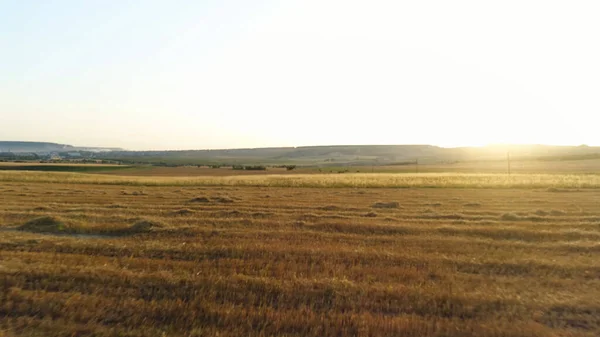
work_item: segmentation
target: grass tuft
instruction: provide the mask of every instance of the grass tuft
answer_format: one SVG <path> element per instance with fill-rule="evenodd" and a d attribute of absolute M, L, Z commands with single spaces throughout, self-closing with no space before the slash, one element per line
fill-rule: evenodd
<path fill-rule="evenodd" d="M 391 189 L 306 189 L 232 186 L 200 187 L 167 186 L 168 179 L 158 178 L 159 185 L 145 188 L 128 186 L 129 182 L 146 182 L 151 180 L 126 180 L 122 186 L 74 183 L 68 180 L 60 183 L 0 182 L 0 336 L 98 336 L 369 336 L 526 337 L 559 336 L 582 337 L 600 336 L 599 286 L 600 216 L 596 191 L 588 189 L 583 193 L 546 193 L 543 186 L 534 189 L 432 188 Z M 242 183 L 305 184 L 362 184 L 364 177 L 348 174 L 327 182 L 303 176 L 299 181 L 240 177 Z M 419 182 L 420 176 L 380 176 L 381 184 Z M 14 230 L 26 222 L 35 230 L 49 228 L 58 234 L 43 234 Z M 377 209 L 369 207 L 377 201 L 398 202 L 400 209 Z M 145 190 L 149 196 L 135 197 L 118 195 L 121 190 Z M 186 203 L 195 196 L 207 196 L 207 203 Z M 220 204 L 213 197 L 230 197 L 236 204 Z M 482 177 L 464 175 L 439 183 L 456 182 L 467 176 L 479 181 Z M 481 208 L 463 207 L 474 200 L 482 203 Z M 37 206 L 48 207 L 46 212 L 31 212 Z M 580 180 L 594 183 L 594 174 Z M 555 187 L 565 188 L 562 181 L 554 181 Z M 441 176 L 427 176 L 420 184 Z M 577 179 L 565 176 L 569 184 Z M 44 214 L 50 221 L 38 220 Z M 108 207 L 119 202 L 123 207 Z"/>
<path fill-rule="evenodd" d="M 142 177 L 108 176 L 92 174 L 53 172 L 0 171 L 0 182 L 19 183 L 61 183 L 129 186 L 235 186 L 276 187 L 361 188 L 409 188 L 413 187 L 434 188 L 513 188 L 546 189 L 550 192 L 577 192 L 583 189 L 600 188 L 600 175 L 572 174 L 516 174 L 509 176 L 502 174 L 459 173 L 424 173 L 420 174 L 362 173 L 338 175 L 324 174 L 308 174 L 244 176 L 236 176 L 214 177 L 209 176 L 193 177 Z"/>
<path fill-rule="evenodd" d="M 208 203 L 211 201 L 206 197 L 197 197 L 190 200 L 188 201 L 191 203 Z"/>
<path fill-rule="evenodd" d="M 508 221 L 518 221 L 523 219 L 523 217 L 513 213 L 505 213 L 501 216 L 501 220 Z"/>
<path fill-rule="evenodd" d="M 193 210 L 187 209 L 180 209 L 171 213 L 172 215 L 177 216 L 188 216 L 193 214 L 194 212 Z"/>
<path fill-rule="evenodd" d="M 385 208 L 390 209 L 395 209 L 400 208 L 400 204 L 397 202 L 377 202 L 370 207 L 374 208 L 378 208 L 383 209 Z"/>
<path fill-rule="evenodd" d="M 234 200 L 228 197 L 214 197 L 212 200 L 218 203 L 234 203 Z"/>
<path fill-rule="evenodd" d="M 148 232 L 165 227 L 161 222 L 150 220 L 142 220 L 137 222 L 128 228 L 125 232 L 133 234 L 140 233 L 144 233 Z"/>
<path fill-rule="evenodd" d="M 43 216 L 28 221 L 22 225 L 18 227 L 18 230 L 39 233 L 67 233 L 72 231 L 72 229 L 69 225 L 65 224 L 65 221 L 59 218 L 55 217 L 47 216 Z"/>

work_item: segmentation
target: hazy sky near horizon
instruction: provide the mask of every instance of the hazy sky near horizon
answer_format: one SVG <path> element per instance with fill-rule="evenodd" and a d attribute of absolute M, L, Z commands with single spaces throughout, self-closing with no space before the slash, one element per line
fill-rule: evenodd
<path fill-rule="evenodd" d="M 481 145 L 492 143 L 544 143 L 562 145 L 600 145 L 598 128 L 600 109 L 600 1 L 388 1 L 312 0 L 200 1 L 0 0 L 0 140 L 49 141 L 84 146 L 113 146 L 134 149 L 176 149 L 355 144 L 430 144 L 444 146 Z"/>

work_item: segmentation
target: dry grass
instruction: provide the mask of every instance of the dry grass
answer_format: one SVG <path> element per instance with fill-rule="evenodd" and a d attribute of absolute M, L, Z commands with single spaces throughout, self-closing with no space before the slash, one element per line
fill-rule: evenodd
<path fill-rule="evenodd" d="M 60 166 L 98 168 L 92 172 L 99 174 L 126 176 L 167 177 L 229 176 L 268 175 L 276 174 L 285 175 L 331 173 L 347 170 L 353 173 L 369 173 L 373 172 L 382 173 L 414 173 L 416 168 L 414 165 L 377 166 L 327 167 L 302 167 L 301 165 L 292 171 L 288 171 L 284 168 L 274 168 L 270 167 L 265 171 L 232 170 L 228 167 L 215 169 L 206 167 L 187 166 L 179 167 L 161 167 L 144 165 L 131 167 L 120 165 L 65 163 L 67 164 L 37 163 L 0 163 L 0 168 L 14 166 Z M 600 159 L 592 159 L 588 160 L 570 160 L 551 161 L 529 160 L 522 161 L 518 160 L 513 161 L 511 167 L 513 173 L 524 174 L 536 174 L 543 173 L 562 174 L 581 173 L 581 174 L 598 172 L 600 165 Z M 438 173 L 452 172 L 457 173 L 489 173 L 502 174 L 506 173 L 506 162 L 502 160 L 498 161 L 483 161 L 464 162 L 449 164 L 419 164 L 419 172 Z"/>
<path fill-rule="evenodd" d="M 7 183 L 59 183 L 134 186 L 224 186 L 330 188 L 490 188 L 545 188 L 549 192 L 576 192 L 580 189 L 600 188 L 600 175 L 580 174 L 516 174 L 512 175 L 498 174 L 440 173 L 408 174 L 368 174 L 364 173 L 352 174 L 309 174 L 209 177 L 133 177 L 57 172 L 0 171 L 0 182 Z M 131 192 L 124 190 L 124 194 L 146 195 L 145 191 Z"/>
<path fill-rule="evenodd" d="M 58 235 L 9 230 L 0 231 L 0 336 L 320 336 L 557 336 L 590 337 L 600 335 L 600 260 L 596 257 L 600 251 L 600 190 L 572 185 L 577 181 L 595 184 L 595 176 L 558 179 L 562 189 L 582 188 L 578 193 L 555 193 L 542 189 L 513 189 L 485 175 L 501 187 L 451 188 L 469 176 L 446 176 L 445 188 L 306 188 L 274 187 L 262 179 L 260 186 L 204 186 L 199 182 L 175 184 L 171 181 L 145 185 L 144 195 L 122 194 L 128 188 L 112 180 L 99 183 L 86 175 L 0 175 L 0 226 L 11 229 L 46 216 L 78 230 Z M 403 207 L 372 210 L 373 203 L 397 201 Z M 551 178 L 521 177 L 522 181 L 546 181 Z M 205 194 L 208 202 L 188 202 Z M 125 184 L 146 182 L 126 177 Z M 51 182 L 65 177 L 67 182 Z M 99 235 L 68 235 L 84 233 Z"/>
<path fill-rule="evenodd" d="M 18 227 L 19 230 L 24 231 L 43 233 L 67 233 L 72 229 L 67 225 L 66 225 L 63 220 L 55 217 L 45 216 L 42 217 L 35 218 L 26 222 L 22 225 Z"/>
<path fill-rule="evenodd" d="M 397 202 L 394 201 L 390 202 L 377 202 L 375 203 L 370 207 L 375 208 L 388 208 L 395 209 L 400 208 L 400 204 Z"/>

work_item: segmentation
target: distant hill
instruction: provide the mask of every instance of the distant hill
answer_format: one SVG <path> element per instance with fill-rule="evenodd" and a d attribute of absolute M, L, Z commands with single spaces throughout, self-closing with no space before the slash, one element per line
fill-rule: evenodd
<path fill-rule="evenodd" d="M 114 160 L 130 163 L 144 163 L 182 165 L 215 164 L 264 164 L 268 165 L 287 164 L 329 166 L 352 165 L 401 165 L 418 161 L 423 164 L 500 160 L 505 160 L 509 152 L 512 160 L 542 160 L 546 161 L 600 159 L 600 147 L 580 146 L 520 145 L 493 145 L 482 147 L 445 148 L 431 145 L 349 145 L 259 148 L 207 150 L 162 151 L 126 151 L 116 148 L 80 147 L 62 144 L 43 142 L 0 141 L 0 153 L 27 153 L 46 154 L 54 152 L 60 153 L 81 151 L 94 153 L 85 156 L 100 159 Z"/>
<path fill-rule="evenodd" d="M 70 145 L 59 144 L 55 143 L 35 142 L 8 141 L 7 141 L 0 141 L 0 152 L 44 152 L 67 151 L 72 151 L 74 147 Z"/>
<path fill-rule="evenodd" d="M 119 148 L 108 148 L 86 147 L 78 147 L 70 145 L 54 143 L 44 142 L 13 141 L 0 141 L 0 152 L 7 152 L 20 153 L 24 152 L 31 153 L 65 152 L 68 151 L 89 151 L 94 152 L 123 150 Z"/>
<path fill-rule="evenodd" d="M 520 145 L 496 145 L 480 147 L 445 148 L 429 145 L 343 145 L 339 146 L 323 146 L 235 149 L 171 151 L 115 151 L 99 155 L 108 159 L 142 163 L 191 164 L 208 164 L 212 163 L 235 164 L 287 164 L 310 165 L 399 165 L 417 161 L 424 164 L 431 163 L 501 160 L 505 160 L 509 152 L 512 160 L 564 160 L 591 159 L 600 157 L 600 147 L 576 146 Z"/>

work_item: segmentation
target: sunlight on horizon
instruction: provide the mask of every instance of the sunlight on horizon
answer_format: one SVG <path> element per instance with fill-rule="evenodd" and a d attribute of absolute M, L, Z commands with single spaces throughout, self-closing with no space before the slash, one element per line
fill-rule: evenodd
<path fill-rule="evenodd" d="M 157 0 L 138 2 L 55 2 L 23 1 L 0 4 L 0 73 L 0 100 L 1 140 L 44 141 L 86 146 L 119 147 L 131 149 L 201 149 L 353 144 L 428 144 L 446 147 L 503 144 L 600 145 L 594 123 L 600 107 L 597 95 L 600 90 L 600 45 L 596 42 L 600 24 L 596 17 L 600 6 L 595 2 L 508 1 L 500 3 L 473 1 L 442 2 L 350 1 L 183 1 L 176 4 Z"/>

